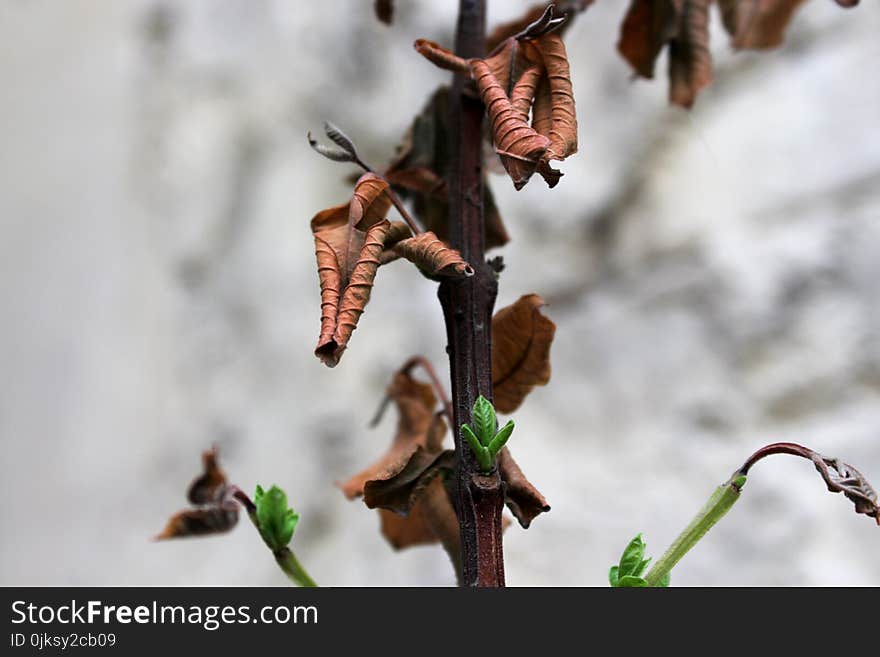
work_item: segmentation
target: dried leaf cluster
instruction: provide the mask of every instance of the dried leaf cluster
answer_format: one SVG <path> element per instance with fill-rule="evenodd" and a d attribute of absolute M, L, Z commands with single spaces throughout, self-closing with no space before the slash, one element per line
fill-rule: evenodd
<path fill-rule="evenodd" d="M 474 272 L 457 251 L 451 249 L 430 232 L 413 236 L 405 223 L 389 221 L 386 216 L 392 204 L 388 181 L 374 173 L 366 173 L 357 180 L 352 198 L 349 202 L 323 210 L 315 215 L 311 221 L 321 293 L 321 329 L 315 353 L 329 367 L 337 365 L 368 302 L 379 266 L 401 257 L 411 261 L 427 276 L 433 278 L 470 276 Z"/>
<path fill-rule="evenodd" d="M 382 533 L 392 546 L 399 549 L 414 545 L 441 542 L 457 568 L 459 556 L 459 527 L 449 489 L 449 477 L 454 467 L 454 452 L 442 446 L 448 427 L 432 386 L 414 379 L 410 371 L 415 360 L 395 374 L 385 393 L 397 409 L 398 417 L 395 435 L 387 452 L 375 462 L 338 486 L 350 500 L 361 496 L 368 507 L 380 509 Z M 526 295 L 511 306 L 499 310 L 492 322 L 497 338 L 493 343 L 492 359 L 501 365 L 492 372 L 496 387 L 496 407 L 501 409 L 497 390 L 501 391 L 505 412 L 516 410 L 533 386 L 546 384 L 550 374 L 549 351 L 556 326 L 538 311 L 543 303 L 537 295 Z M 550 509 L 543 495 L 528 481 L 506 447 L 498 455 L 498 469 L 505 486 L 505 502 L 522 527 L 528 527 L 536 516 Z"/>
<path fill-rule="evenodd" d="M 557 184 L 562 174 L 550 166 L 550 161 L 562 161 L 577 151 L 577 123 L 568 62 L 564 44 L 556 30 L 564 23 L 566 14 L 556 17 L 551 3 L 536 20 L 519 33 L 505 38 L 485 58 L 465 60 L 434 42 L 423 39 L 415 41 L 416 50 L 434 64 L 445 69 L 468 74 L 474 81 L 488 114 L 493 143 L 504 167 L 517 189 L 521 189 L 537 171 L 552 188 Z"/>
<path fill-rule="evenodd" d="M 656 60 L 663 48 L 668 46 L 670 87 L 669 92 L 670 102 L 688 108 L 692 106 L 700 90 L 709 85 L 713 78 L 709 31 L 711 0 L 632 0 L 623 21 L 617 46 L 620 53 L 630 64 L 637 75 L 646 78 L 653 78 Z M 724 27 L 731 37 L 731 45 L 738 49 L 765 49 L 777 47 L 783 42 L 785 31 L 797 9 L 803 4 L 804 0 L 716 0 L 720 10 Z M 852 7 L 858 4 L 858 0 L 835 0 L 841 7 Z"/>

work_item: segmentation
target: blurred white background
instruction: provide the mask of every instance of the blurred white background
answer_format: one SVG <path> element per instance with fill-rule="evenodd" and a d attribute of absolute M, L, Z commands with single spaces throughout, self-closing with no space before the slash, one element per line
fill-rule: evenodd
<path fill-rule="evenodd" d="M 435 546 L 396 553 L 379 537 L 377 513 L 344 498 L 332 482 L 346 478 L 383 452 L 393 430 L 393 412 L 377 430 L 366 428 L 392 372 L 407 356 L 422 352 L 446 372 L 443 325 L 433 285 L 401 262 L 380 271 L 370 305 L 339 368 L 328 370 L 311 354 L 318 334 L 319 296 L 309 221 L 316 211 L 347 199 L 349 169 L 314 155 L 304 136 L 329 118 L 354 137 L 368 162 L 385 163 L 426 96 L 448 78 L 411 50 L 418 36 L 450 44 L 457 2 L 400 1 L 391 29 L 373 19 L 372 2 L 257 0 L 3 0 L 0 4 L 0 477 L 0 584 L 131 584 L 268 585 L 286 582 L 246 520 L 230 536 L 158 544 L 150 541 L 171 513 L 185 506 L 185 489 L 200 467 L 200 452 L 216 441 L 231 479 L 246 489 L 277 482 L 302 516 L 293 547 L 319 583 L 330 585 L 448 585 L 454 581 L 444 553 Z M 614 48 L 625 2 L 598 1 L 567 34 L 580 122 L 581 152 L 561 165 L 566 177 L 550 192 L 537 177 L 519 194 L 503 176 L 491 182 L 513 240 L 505 249 L 499 307 L 533 290 L 551 302 L 546 311 L 558 324 L 551 385 L 536 390 L 519 412 L 511 450 L 554 508 L 525 531 L 513 525 L 505 536 L 510 585 L 607 585 L 606 572 L 634 533 L 641 532 L 657 557 L 709 495 L 754 449 L 767 442 L 790 439 L 843 458 L 880 483 L 880 212 L 880 7 L 871 1 L 845 12 L 828 0 L 812 0 L 797 15 L 783 48 L 767 53 L 732 53 L 714 15 L 715 80 L 690 114 L 666 105 L 665 55 L 656 81 L 635 81 Z M 880 530 L 840 495 L 829 495 L 809 462 L 775 456 L 755 468 L 742 501 L 674 571 L 673 585 L 880 585 Z M 517 16 L 531 2 L 490 0 L 490 23 Z"/>

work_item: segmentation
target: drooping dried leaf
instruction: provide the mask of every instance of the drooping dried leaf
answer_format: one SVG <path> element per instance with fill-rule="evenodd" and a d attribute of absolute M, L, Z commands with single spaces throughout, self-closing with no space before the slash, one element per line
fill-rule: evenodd
<path fill-rule="evenodd" d="M 505 484 L 505 502 L 522 527 L 528 529 L 532 520 L 541 513 L 550 511 L 550 507 L 543 495 L 528 481 L 510 454 L 509 449 L 505 447 L 498 454 L 498 466 L 500 475 Z"/>
<path fill-rule="evenodd" d="M 401 221 L 395 221 L 391 223 L 388 231 L 385 236 L 383 244 L 383 250 L 379 257 L 380 265 L 384 265 L 397 260 L 400 256 L 393 248 L 397 243 L 412 236 L 412 231 L 406 223 Z"/>
<path fill-rule="evenodd" d="M 425 488 L 422 494 L 407 515 L 403 516 L 381 508 L 380 513 L 383 534 L 394 549 L 402 549 L 416 545 L 436 543 L 440 540 L 459 553 L 460 536 L 457 518 L 442 478 L 433 479 Z"/>
<path fill-rule="evenodd" d="M 203 464 L 203 473 L 192 482 L 188 490 L 187 497 L 192 504 L 199 505 L 215 502 L 223 498 L 227 487 L 226 475 L 219 467 L 216 448 L 203 452 L 202 456 Z"/>
<path fill-rule="evenodd" d="M 395 403 L 399 415 L 395 438 L 388 452 L 376 462 L 339 486 L 350 500 L 363 495 L 368 506 L 388 508 L 398 512 L 407 512 L 416 494 L 428 483 L 429 479 L 419 484 L 419 477 L 434 465 L 442 451 L 442 443 L 446 428 L 442 418 L 433 413 L 437 401 L 431 386 L 417 381 L 405 372 L 398 372 L 387 389 L 387 396 Z"/>
<path fill-rule="evenodd" d="M 550 145 L 550 140 L 537 132 L 523 120 L 520 114 L 512 105 L 510 100 L 485 62 L 481 60 L 471 60 L 472 71 L 490 120 L 495 147 L 516 189 L 520 189 L 526 184 Z"/>
<path fill-rule="evenodd" d="M 470 69 L 467 60 L 457 56 L 451 51 L 433 41 L 426 39 L 417 39 L 414 43 L 414 48 L 424 57 L 440 68 L 456 72 L 469 73 Z"/>
<path fill-rule="evenodd" d="M 543 63 L 539 62 L 530 66 L 520 77 L 514 86 L 510 96 L 512 106 L 517 111 L 524 122 L 528 121 L 532 104 L 537 92 L 537 88 L 545 73 Z M 533 128 L 537 129 L 533 123 Z"/>
<path fill-rule="evenodd" d="M 239 506 L 234 501 L 227 501 L 220 504 L 185 510 L 179 512 L 170 518 L 164 530 L 156 536 L 156 540 L 201 536 L 226 532 L 230 530 L 237 524 L 239 513 Z"/>
<path fill-rule="evenodd" d="M 732 38 L 731 45 L 738 49 L 765 49 L 777 47 L 783 42 L 785 31 L 794 14 L 804 0 L 718 0 L 724 26 Z"/>
<path fill-rule="evenodd" d="M 384 218 L 392 202 L 385 191 L 388 185 L 383 179 L 367 172 L 358 180 L 352 200 L 347 204 L 333 207 L 316 214 L 311 223 L 315 241 L 322 302 L 321 331 L 315 353 L 326 365 L 333 367 L 338 363 L 369 299 L 385 237 L 391 224 Z"/>
<path fill-rule="evenodd" d="M 656 59 L 665 45 L 675 36 L 678 26 L 678 15 L 681 3 L 687 0 L 632 0 L 623 22 L 617 47 L 619 52 L 630 64 L 639 76 L 646 78 L 653 78 Z"/>
<path fill-rule="evenodd" d="M 375 14 L 378 20 L 388 25 L 392 24 L 394 11 L 394 4 L 393 0 L 375 0 L 374 7 Z"/>
<path fill-rule="evenodd" d="M 385 471 L 365 482 L 363 486 L 363 497 L 365 505 L 369 508 L 383 508 L 402 514 L 408 513 L 412 506 L 432 479 L 454 468 L 454 454 L 451 450 L 433 451 L 431 447 L 419 446 L 411 452 L 405 463 L 394 472 Z M 442 418 L 437 417 L 429 432 L 441 440 L 446 432 L 446 426 Z"/>
<path fill-rule="evenodd" d="M 415 264 L 424 275 L 432 279 L 455 278 L 467 278 L 474 274 L 473 268 L 464 260 L 459 252 L 453 249 L 437 238 L 435 234 L 429 231 L 416 236 L 399 241 L 392 249 L 397 255 L 406 259 Z"/>
<path fill-rule="evenodd" d="M 546 73 L 551 99 L 551 122 L 549 132 L 546 136 L 550 138 L 550 145 L 545 156 L 547 160 L 563 160 L 577 151 L 577 122 L 568 61 L 564 44 L 560 36 L 555 32 L 544 35 L 534 42 L 541 55 Z"/>
<path fill-rule="evenodd" d="M 521 16 L 511 21 L 500 24 L 491 31 L 487 38 L 487 51 L 491 52 L 501 43 L 507 39 L 523 32 L 527 27 L 540 19 L 547 9 L 547 2 L 533 6 Z M 584 11 L 592 4 L 594 0 L 556 0 L 551 3 L 554 7 L 554 16 L 564 16 L 570 19 L 559 28 L 562 32 L 571 22 L 571 18 L 574 14 Z"/>
<path fill-rule="evenodd" d="M 498 311 L 492 320 L 492 355 L 493 399 L 496 410 L 502 413 L 511 413 L 519 407 L 524 399 L 535 386 L 548 384 L 551 373 L 549 354 L 555 332 L 555 324 L 539 310 L 545 304 L 539 295 L 529 294 L 522 297 L 513 304 Z"/>
<path fill-rule="evenodd" d="M 669 54 L 670 102 L 688 108 L 692 106 L 699 91 L 711 83 L 713 77 L 711 55 L 709 49 L 709 7 L 712 0 L 685 0 L 682 10 L 679 15 L 679 25 L 676 37 L 671 40 Z"/>
<path fill-rule="evenodd" d="M 880 525 L 880 505 L 877 493 L 862 474 L 855 468 L 837 458 L 828 457 L 815 453 L 811 456 L 813 463 L 824 479 L 830 492 L 841 492 L 854 503 L 856 512 L 874 518 L 877 524 Z"/>

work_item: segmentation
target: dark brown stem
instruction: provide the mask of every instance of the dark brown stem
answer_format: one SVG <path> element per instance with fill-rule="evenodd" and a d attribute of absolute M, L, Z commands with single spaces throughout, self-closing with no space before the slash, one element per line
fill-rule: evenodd
<path fill-rule="evenodd" d="M 410 214 L 406 209 L 398 195 L 393 190 L 390 183 L 386 191 L 392 203 L 407 224 L 414 235 L 418 235 L 425 232 L 418 223 Z M 388 182 L 383 175 L 379 173 L 358 157 L 352 161 L 362 168 L 365 172 L 373 174 Z"/>
<path fill-rule="evenodd" d="M 775 454 L 786 454 L 798 456 L 812 461 L 815 453 L 814 451 L 799 444 L 786 442 L 780 442 L 764 446 L 750 456 L 737 472 L 739 474 L 746 475 L 751 467 L 760 460 L 768 456 Z"/>
<path fill-rule="evenodd" d="M 485 261 L 484 244 L 482 148 L 484 107 L 465 76 L 459 73 L 454 75 L 451 99 L 450 129 L 451 167 L 448 180 L 450 205 L 449 226 L 450 244 L 474 267 L 475 275 L 463 280 L 447 280 L 441 283 L 438 294 L 444 313 L 451 370 L 456 460 L 454 483 L 454 500 L 461 530 L 462 562 L 461 582 L 466 586 L 504 587 L 501 517 L 504 501 L 504 488 L 497 470 L 487 475 L 481 474 L 475 456 L 460 434 L 459 427 L 469 421 L 471 408 L 479 394 L 492 400 L 491 337 L 491 319 L 497 291 L 496 279 Z M 482 57 L 485 52 L 485 0 L 460 0 L 455 53 L 462 58 Z"/>

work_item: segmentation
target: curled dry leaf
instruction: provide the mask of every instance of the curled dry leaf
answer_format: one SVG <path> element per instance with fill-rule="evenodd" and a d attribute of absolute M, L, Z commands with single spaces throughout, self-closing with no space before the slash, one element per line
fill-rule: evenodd
<path fill-rule="evenodd" d="M 352 201 L 320 212 L 311 220 L 311 228 L 314 235 L 322 301 L 321 331 L 315 353 L 326 365 L 333 367 L 338 363 L 368 301 L 390 223 L 384 218 L 392 204 L 385 191 L 389 183 L 374 174 L 366 173 L 357 181 Z"/>
<path fill-rule="evenodd" d="M 670 102 L 686 107 L 691 107 L 699 91 L 712 82 L 712 64 L 709 49 L 709 7 L 713 0 L 632 0 L 621 27 L 618 49 L 639 76 L 652 79 L 656 60 L 664 46 L 669 45 Z M 786 29 L 796 11 L 805 0 L 717 0 L 725 28 L 730 35 L 733 47 L 739 49 L 763 49 L 776 47 L 782 43 Z M 841 7 L 854 7 L 858 0 L 836 0 Z"/>
<path fill-rule="evenodd" d="M 653 78 L 656 60 L 664 46 L 669 45 L 670 102 L 686 107 L 691 107 L 698 92 L 712 82 L 712 64 L 709 49 L 709 7 L 712 0 L 632 0 L 622 26 L 617 49 L 641 77 Z"/>
<path fill-rule="evenodd" d="M 467 60 L 457 56 L 451 51 L 428 39 L 419 39 L 414 42 L 414 48 L 424 57 L 440 68 L 452 71 L 466 73 L 470 73 L 470 68 Z"/>
<path fill-rule="evenodd" d="M 472 71 L 490 120 L 494 144 L 504 166 L 512 180 L 516 189 L 521 189 L 529 180 L 550 145 L 550 140 L 533 129 L 512 105 L 510 100 L 487 64 L 482 60 L 472 60 Z"/>
<path fill-rule="evenodd" d="M 385 505 L 380 503 L 393 496 L 390 492 L 376 485 L 396 478 L 394 484 L 408 485 L 417 479 L 419 475 L 433 463 L 442 451 L 442 442 L 446 428 L 443 419 L 433 413 L 437 400 L 430 385 L 419 382 L 405 372 L 397 372 L 386 392 L 388 398 L 393 401 L 398 411 L 398 421 L 395 437 L 389 450 L 384 456 L 340 486 L 346 496 L 351 499 L 364 495 L 367 488 L 373 483 L 373 493 L 367 504 L 372 507 Z M 404 501 L 396 499 L 388 505 L 395 511 L 408 511 L 411 490 L 407 490 Z"/>
<path fill-rule="evenodd" d="M 187 497 L 196 508 L 182 510 L 170 518 L 162 532 L 156 536 L 156 540 L 207 535 L 229 531 L 237 524 L 239 513 L 239 506 L 233 498 L 224 473 L 219 467 L 216 450 L 212 449 L 203 453 L 203 473 L 196 478 L 189 487 Z"/>
<path fill-rule="evenodd" d="M 459 252 L 451 248 L 435 236 L 432 232 L 428 231 L 419 235 L 398 242 L 392 247 L 393 252 L 415 264 L 424 275 L 431 279 L 455 278 L 467 278 L 474 274 L 473 268 L 464 260 Z"/>
<path fill-rule="evenodd" d="M 532 520 L 541 513 L 550 511 L 551 508 L 543 496 L 526 478 L 519 467 L 510 454 L 509 449 L 505 447 L 498 454 L 498 466 L 500 475 L 505 484 L 505 502 L 522 527 L 527 529 L 530 525 Z"/>
<path fill-rule="evenodd" d="M 679 16 L 677 35 L 670 43 L 669 59 L 670 95 L 670 102 L 686 108 L 691 108 L 700 90 L 712 83 L 713 76 L 711 55 L 709 51 L 709 7 L 712 0 L 690 0 L 685 2 Z"/>
<path fill-rule="evenodd" d="M 460 552 L 458 522 L 447 491 L 443 483 L 443 474 L 454 468 L 454 453 L 441 447 L 447 429 L 443 418 L 433 412 L 437 402 L 431 386 L 415 380 L 405 371 L 399 371 L 387 390 L 387 397 L 394 402 L 398 410 L 397 432 L 391 447 L 382 458 L 340 486 L 349 500 L 362 495 L 366 506 L 380 509 L 383 536 L 397 549 L 424 543 L 441 542 L 459 571 L 458 561 Z"/>
<path fill-rule="evenodd" d="M 545 304 L 539 295 L 530 294 L 521 297 L 517 302 L 498 311 L 492 319 L 492 358 L 493 400 L 496 410 L 502 413 L 511 413 L 519 407 L 524 399 L 535 386 L 548 384 L 551 372 L 549 353 L 555 333 L 556 325 L 539 310 Z"/>
<path fill-rule="evenodd" d="M 664 47 L 676 34 L 678 26 L 678 5 L 685 0 L 632 0 L 622 25 L 617 47 L 619 52 L 629 63 L 640 77 L 653 78 L 656 59 Z"/>
<path fill-rule="evenodd" d="M 837 458 L 832 458 L 815 453 L 811 456 L 813 463 L 825 481 L 829 491 L 842 493 L 854 503 L 856 512 L 874 518 L 877 524 L 880 525 L 880 506 L 876 492 L 863 475 L 855 468 Z"/>

